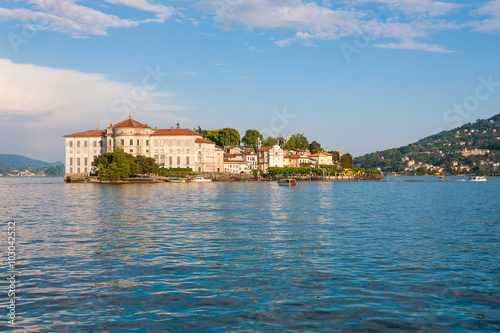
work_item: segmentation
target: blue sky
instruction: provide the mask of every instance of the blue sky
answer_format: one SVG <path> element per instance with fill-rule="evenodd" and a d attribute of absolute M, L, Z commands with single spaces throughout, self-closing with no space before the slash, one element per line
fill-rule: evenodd
<path fill-rule="evenodd" d="M 104 128 L 131 115 L 138 121 L 162 128 L 173 126 L 179 121 L 182 127 L 212 129 L 234 126 L 242 136 L 247 129 L 258 129 L 266 135 L 303 133 L 310 141 L 317 140 L 326 149 L 342 150 L 357 156 L 367 153 L 408 144 L 428 135 L 500 113 L 500 0 L 471 1 L 394 0 L 317 1 L 295 0 L 208 0 L 194 1 L 134 0 L 79 1 L 73 0 L 18 0 L 0 2 L 0 127 L 1 153 L 15 153 L 48 161 L 64 160 L 64 142 L 62 135 L 93 128 Z"/>

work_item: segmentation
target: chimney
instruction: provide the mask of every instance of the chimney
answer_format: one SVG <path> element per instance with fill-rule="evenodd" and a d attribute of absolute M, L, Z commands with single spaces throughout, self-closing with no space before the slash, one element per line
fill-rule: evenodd
<path fill-rule="evenodd" d="M 171 129 L 172 130 L 175 128 L 172 126 Z"/>
<path fill-rule="evenodd" d="M 177 129 L 180 129 L 180 125 L 178 121 L 177 124 Z"/>

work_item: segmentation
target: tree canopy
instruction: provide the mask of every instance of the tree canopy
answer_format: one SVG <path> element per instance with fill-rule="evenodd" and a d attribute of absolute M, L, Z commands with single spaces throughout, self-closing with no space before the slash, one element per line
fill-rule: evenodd
<path fill-rule="evenodd" d="M 263 135 L 257 130 L 252 129 L 248 129 L 245 134 L 245 135 L 241 140 L 245 146 L 250 147 L 251 147 L 256 150 L 256 146 L 257 138 L 260 138 L 261 142 L 262 141 L 264 140 Z"/>
<path fill-rule="evenodd" d="M 293 139 L 294 137 L 295 144 L 295 148 L 303 149 L 304 150 L 308 148 L 309 147 L 309 143 L 307 139 L 303 134 L 298 133 L 292 136 Z"/>
<path fill-rule="evenodd" d="M 140 174 L 157 173 L 158 167 L 154 159 L 150 157 L 142 156 L 138 156 L 134 157 L 133 155 L 125 153 L 122 149 L 118 148 L 114 153 L 107 153 L 97 156 L 92 163 L 93 166 L 97 168 L 97 174 L 99 179 L 119 180 Z"/>
<path fill-rule="evenodd" d="M 318 141 L 314 141 L 309 145 L 309 149 L 311 153 L 311 154 L 315 154 L 322 151 L 324 150 L 321 147 L 320 143 L 316 142 Z"/>

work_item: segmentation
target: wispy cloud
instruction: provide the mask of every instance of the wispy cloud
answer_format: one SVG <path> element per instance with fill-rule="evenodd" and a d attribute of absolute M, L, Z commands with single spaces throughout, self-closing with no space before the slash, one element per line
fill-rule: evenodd
<path fill-rule="evenodd" d="M 0 82 L 0 90 L 2 94 L 0 100 L 0 111 L 1 127 L 21 126 L 41 129 L 54 128 L 71 128 L 76 124 L 81 127 L 95 127 L 97 122 L 98 126 L 109 125 L 100 123 L 105 120 L 117 121 L 127 115 L 117 113 L 118 108 L 112 106 L 123 96 L 129 95 L 139 88 L 129 84 L 110 80 L 105 75 L 45 67 L 28 64 L 17 64 L 7 59 L 0 59 L 0 71 L 2 75 Z M 147 95 L 138 101 L 134 101 L 135 107 L 131 109 L 134 114 L 162 111 L 170 112 L 188 109 L 188 107 L 171 104 L 169 100 L 174 94 L 168 91 L 148 91 Z"/>
<path fill-rule="evenodd" d="M 175 11 L 174 7 L 156 4 L 152 4 L 144 0 L 106 0 L 106 2 L 117 5 L 124 5 L 129 7 L 138 9 L 144 11 L 156 13 L 159 18 L 165 19 L 171 17 Z"/>
<path fill-rule="evenodd" d="M 382 48 L 406 50 L 420 50 L 439 53 L 449 53 L 453 52 L 442 47 L 438 45 L 434 45 L 422 43 L 417 43 L 412 40 L 406 40 L 399 43 L 377 44 L 373 47 Z"/>
<path fill-rule="evenodd" d="M 31 8 L 18 8 L 12 9 L 0 8 L 0 19 L 8 20 L 9 19 L 22 21 L 26 24 L 34 25 L 39 30 L 52 30 L 77 36 L 82 34 L 99 35 L 106 35 L 109 28 L 125 28 L 136 27 L 142 23 L 157 22 L 163 22 L 163 19 L 170 16 L 172 12 L 169 7 L 154 5 L 147 6 L 147 2 L 139 0 L 133 7 L 151 11 L 157 14 L 157 19 L 148 19 L 139 21 L 127 19 L 123 19 L 115 15 L 108 14 L 92 8 L 77 4 L 77 0 L 30 0 Z M 125 0 L 109 0 L 110 3 L 114 2 L 122 4 L 133 2 Z"/>
<path fill-rule="evenodd" d="M 500 0 L 494 0 L 481 4 L 479 8 L 473 12 L 474 15 L 481 16 L 490 16 L 491 18 L 480 21 L 476 21 L 472 24 L 475 28 L 475 30 L 485 32 L 500 32 Z"/>

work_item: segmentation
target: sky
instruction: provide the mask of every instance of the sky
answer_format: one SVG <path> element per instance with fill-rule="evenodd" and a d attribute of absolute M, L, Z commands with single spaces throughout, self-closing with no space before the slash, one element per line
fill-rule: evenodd
<path fill-rule="evenodd" d="M 409 144 L 429 135 L 500 113 L 500 0 L 471 1 L 395 0 L 202 0 L 198 1 L 140 0 L 1 0 L 0 8 L 0 153 L 22 155 L 50 162 L 64 160 L 64 135 L 90 129 L 103 128 L 130 117 L 152 127 L 169 128 L 179 122 L 182 128 L 220 129 L 226 127 L 237 128 L 242 138 L 247 129 L 257 129 L 265 136 L 303 133 L 310 141 L 317 140 L 324 149 L 348 152 L 354 156 Z"/>

